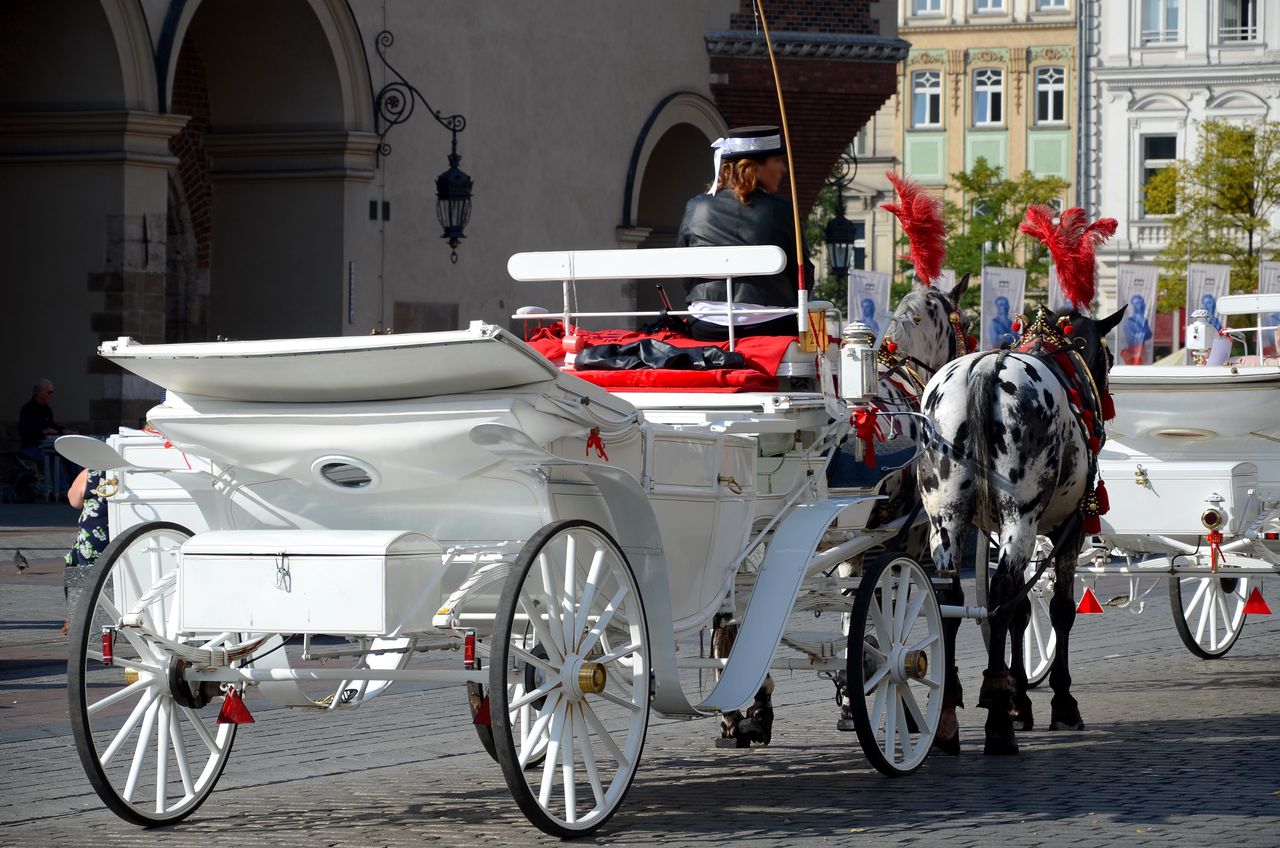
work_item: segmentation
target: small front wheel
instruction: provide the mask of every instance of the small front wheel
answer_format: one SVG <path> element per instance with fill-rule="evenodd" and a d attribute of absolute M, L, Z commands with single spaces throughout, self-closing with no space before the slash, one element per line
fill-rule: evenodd
<path fill-rule="evenodd" d="M 1238 639 L 1246 617 L 1244 610 L 1251 584 L 1247 577 L 1233 577 L 1185 575 L 1172 575 L 1169 580 L 1169 591 L 1175 627 L 1184 644 L 1194 655 L 1206 659 L 1215 659 L 1225 656 Z"/>
<path fill-rule="evenodd" d="M 513 565 L 498 608 L 489 667 L 490 714 L 498 761 L 513 796 L 530 821 L 543 831 L 562 838 L 585 836 L 595 831 L 617 811 L 630 786 L 643 749 L 649 712 L 649 637 L 639 587 L 623 552 L 604 529 L 585 520 L 559 521 L 540 529 L 525 545 Z M 528 767 L 539 758 L 544 759 L 541 769 Z"/>
<path fill-rule="evenodd" d="M 927 757 L 936 734 L 941 713 L 945 663 L 941 612 L 931 580 L 921 565 L 902 556 L 863 574 L 852 612 L 848 645 L 848 669 L 850 705 L 860 745 L 874 768 L 888 776 L 902 776 L 917 770 Z"/>
<path fill-rule="evenodd" d="M 216 723 L 221 696 L 210 684 L 191 685 L 182 678 L 183 663 L 152 636 L 177 641 L 176 573 L 179 550 L 192 532 L 174 523 L 152 522 L 131 528 L 108 544 L 87 578 L 88 589 L 74 612 L 68 672 L 70 718 L 76 747 L 91 784 L 105 804 L 123 819 L 145 826 L 173 824 L 193 813 L 214 789 L 230 754 L 237 725 Z M 208 639 L 183 644 L 212 645 Z M 122 627 L 127 615 L 134 622 Z"/>

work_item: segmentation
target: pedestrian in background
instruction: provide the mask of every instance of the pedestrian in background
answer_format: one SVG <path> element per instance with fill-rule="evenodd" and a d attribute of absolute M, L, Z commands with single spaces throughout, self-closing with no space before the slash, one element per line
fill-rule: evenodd
<path fill-rule="evenodd" d="M 80 509 L 77 536 L 65 558 L 64 583 L 64 594 L 68 607 L 68 613 L 61 631 L 64 636 L 68 633 L 70 618 L 77 606 L 80 597 L 87 588 L 88 569 L 109 542 L 109 531 L 106 498 L 98 491 L 105 478 L 103 472 L 82 469 L 67 492 L 67 499 L 72 506 Z"/>

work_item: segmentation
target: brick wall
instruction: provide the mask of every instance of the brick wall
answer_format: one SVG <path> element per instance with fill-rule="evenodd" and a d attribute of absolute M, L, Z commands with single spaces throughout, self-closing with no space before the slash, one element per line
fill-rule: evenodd
<path fill-rule="evenodd" d="M 171 149 L 179 160 L 178 173 L 186 200 L 197 250 L 196 263 L 200 269 L 210 268 L 212 244 L 212 213 L 208 161 L 205 145 L 209 124 L 209 105 L 206 72 L 199 50 L 191 38 L 187 37 L 183 43 L 175 73 L 172 102 L 172 113 L 190 116 L 190 120 L 181 133 L 172 140 Z"/>
<path fill-rule="evenodd" d="M 877 34 L 878 27 L 870 13 L 870 3 L 865 0 L 769 0 L 765 4 L 765 11 L 771 32 L 792 32 Z M 753 0 L 741 0 L 739 11 L 731 16 L 730 29 L 754 31 L 757 27 Z"/>

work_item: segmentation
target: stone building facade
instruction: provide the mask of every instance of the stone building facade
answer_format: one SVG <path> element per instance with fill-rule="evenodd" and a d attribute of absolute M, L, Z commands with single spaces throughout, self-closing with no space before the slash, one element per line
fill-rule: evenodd
<path fill-rule="evenodd" d="M 0 265 L 9 320 L 0 341 L 0 400 L 16 413 L 34 379 L 47 376 L 58 384 L 57 417 L 94 433 L 137 422 L 158 394 L 95 357 L 97 342 L 124 334 L 149 343 L 449 329 L 476 318 L 502 323 L 522 303 L 558 304 L 558 286 L 513 283 L 504 272 L 508 255 L 520 250 L 662 246 L 673 238 L 685 201 L 710 179 L 709 143 L 732 125 L 778 122 L 767 60 L 748 0 L 665 0 L 660 5 L 551 0 L 535 4 L 457 3 L 420 0 L 11 0 L 0 8 Z M 771 0 L 768 5 L 790 109 L 802 203 L 810 202 L 842 149 L 893 90 L 894 66 L 905 54 L 891 0 Z M 450 137 L 420 101 L 409 120 L 391 127 L 377 113 L 378 95 L 400 75 L 444 115 L 463 114 L 468 124 L 458 138 L 461 167 L 475 179 L 471 219 L 454 265 L 435 218 L 435 177 L 446 169 Z M 651 286 L 579 285 L 582 306 L 594 309 L 649 305 Z"/>

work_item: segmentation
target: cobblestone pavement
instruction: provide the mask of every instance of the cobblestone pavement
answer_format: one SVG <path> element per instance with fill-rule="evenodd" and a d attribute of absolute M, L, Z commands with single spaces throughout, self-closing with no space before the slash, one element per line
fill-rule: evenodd
<path fill-rule="evenodd" d="M 588 843 L 694 846 L 728 843 L 768 845 L 1154 845 L 1266 847 L 1280 846 L 1280 616 L 1250 619 L 1241 640 L 1225 659 L 1206 663 L 1185 652 L 1172 626 L 1167 596 L 1160 586 L 1140 617 L 1109 607 L 1104 616 L 1080 617 L 1073 635 L 1075 689 L 1088 727 L 1079 733 L 1022 733 L 1017 758 L 985 758 L 981 753 L 983 712 L 974 708 L 983 654 L 979 629 L 966 622 L 958 651 L 971 709 L 961 711 L 963 751 L 959 758 L 933 757 L 916 774 L 892 781 L 877 774 L 863 758 L 854 735 L 835 732 L 831 684 L 807 674 L 779 675 L 773 744 L 767 749 L 724 751 L 713 748 L 714 723 L 653 721 L 639 773 L 620 813 Z M 0 529 L 0 546 L 25 545 L 32 565 L 18 576 L 7 549 L 0 549 L 0 846 L 159 845 L 383 846 L 552 843 L 524 821 L 468 724 L 460 690 L 428 687 L 395 690 L 358 711 L 333 716 L 280 710 L 249 700 L 258 722 L 242 729 L 226 772 L 213 796 L 191 818 L 171 830 L 147 831 L 125 824 L 105 809 L 93 793 L 75 755 L 66 715 L 60 562 L 35 548 L 64 546 L 72 531 L 60 528 Z M 1049 692 L 1032 693 L 1039 721 L 1047 721 Z M 1098 583 L 1103 600 L 1128 589 L 1121 580 Z M 1271 581 L 1268 600 L 1280 608 L 1280 581 Z"/>

